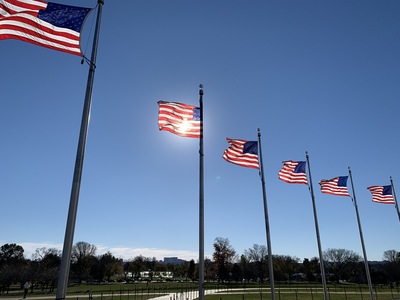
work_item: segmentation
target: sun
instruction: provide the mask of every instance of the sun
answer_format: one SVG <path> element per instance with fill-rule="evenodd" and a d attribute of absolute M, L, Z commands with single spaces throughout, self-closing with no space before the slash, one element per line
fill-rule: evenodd
<path fill-rule="evenodd" d="M 189 119 L 183 119 L 179 127 L 180 131 L 180 132 L 185 133 L 190 130 L 191 125 L 189 121 L 187 120 Z"/>

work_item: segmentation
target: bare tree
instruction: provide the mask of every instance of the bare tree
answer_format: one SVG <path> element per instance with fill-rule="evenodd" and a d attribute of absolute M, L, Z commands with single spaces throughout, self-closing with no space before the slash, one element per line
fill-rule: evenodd
<path fill-rule="evenodd" d="M 360 255 L 351 250 L 341 249 L 328 249 L 323 252 L 323 256 L 328 272 L 332 273 L 337 283 L 341 280 L 347 280 L 351 276 L 351 272 L 358 268 L 356 267 L 361 260 Z"/>
<path fill-rule="evenodd" d="M 249 249 L 244 251 L 244 254 L 247 259 L 254 267 L 254 271 L 257 278 L 262 282 L 264 281 L 264 275 L 268 270 L 268 254 L 267 247 L 263 245 L 253 244 L 253 248 L 249 248 Z"/>
<path fill-rule="evenodd" d="M 47 256 L 51 255 L 61 257 L 62 251 L 54 248 L 50 248 L 42 247 L 43 248 L 38 248 L 34 251 L 36 252 L 32 254 L 32 260 L 37 261 L 41 261 Z"/>
<path fill-rule="evenodd" d="M 54 248 L 38 248 L 32 256 L 33 261 L 32 261 L 31 265 L 37 265 L 37 272 L 35 280 L 36 280 L 36 284 L 41 286 L 42 290 L 48 289 L 49 292 L 53 292 L 56 284 L 56 280 L 59 273 L 60 266 L 61 262 L 61 251 Z"/>
<path fill-rule="evenodd" d="M 97 249 L 95 245 L 92 245 L 86 242 L 80 241 L 75 244 L 72 249 L 72 256 L 75 261 L 85 257 L 95 256 Z"/>
<path fill-rule="evenodd" d="M 317 276 L 316 275 L 320 273 L 320 269 L 319 260 L 317 257 L 314 257 L 310 259 L 306 258 L 304 258 L 302 265 L 302 270 L 304 273 L 308 281 L 315 281 L 317 280 Z"/>
<path fill-rule="evenodd" d="M 266 260 L 268 255 L 267 248 L 267 247 L 263 245 L 253 244 L 253 248 L 249 248 L 249 249 L 244 251 L 244 255 L 247 257 L 250 262 L 255 261 L 261 261 Z"/>
<path fill-rule="evenodd" d="M 298 272 L 300 259 L 299 258 L 286 255 L 273 255 L 274 270 L 276 274 L 276 278 L 283 280 L 292 280 L 293 274 L 297 272 Z"/>
<path fill-rule="evenodd" d="M 391 283 L 399 283 L 400 281 L 400 252 L 397 251 L 392 249 L 393 250 L 388 250 L 384 252 L 383 257 L 384 262 L 385 260 L 384 271 L 386 274 L 387 280 Z"/>
<path fill-rule="evenodd" d="M 74 271 L 77 278 L 80 282 L 85 279 L 89 279 L 93 259 L 95 256 L 97 249 L 95 245 L 92 245 L 86 242 L 80 241 L 75 244 L 72 249 L 72 263 L 71 270 Z"/>
<path fill-rule="evenodd" d="M 400 263 L 400 252 L 397 251 L 393 249 L 392 250 L 388 250 L 384 252 L 383 256 L 383 260 L 389 262 Z"/>

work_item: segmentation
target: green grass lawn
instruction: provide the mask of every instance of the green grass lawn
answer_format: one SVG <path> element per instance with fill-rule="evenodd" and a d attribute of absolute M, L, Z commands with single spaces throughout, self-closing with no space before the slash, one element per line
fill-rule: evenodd
<path fill-rule="evenodd" d="M 322 287 L 308 286 L 306 284 L 293 286 L 289 285 L 280 285 L 275 288 L 275 300 L 324 300 L 324 296 Z M 212 295 L 206 295 L 204 299 L 209 300 L 267 300 L 271 299 L 271 294 L 269 288 L 262 288 L 262 294 L 259 288 L 250 288 L 237 290 L 239 289 L 223 291 Z M 350 285 L 330 285 L 328 288 L 328 298 L 331 300 L 370 300 L 370 295 L 368 286 Z M 400 293 L 398 289 L 390 289 L 386 287 L 378 287 L 374 289 L 373 295 L 375 300 L 400 299 Z"/>
<path fill-rule="evenodd" d="M 89 299 L 88 290 L 95 300 L 145 300 L 172 293 L 178 294 L 182 292 L 188 293 L 188 300 L 193 300 L 198 289 L 198 284 L 190 282 L 164 282 L 152 283 L 131 283 L 121 284 L 117 283 L 107 284 L 88 284 L 72 285 L 67 288 L 67 296 L 79 300 L 85 300 Z M 248 284 L 226 284 L 206 283 L 205 300 L 271 300 L 270 286 L 267 284 L 260 285 L 256 283 Z M 313 284 L 301 283 L 297 284 L 287 283 L 280 283 L 275 285 L 275 300 L 324 300 L 323 290 L 321 284 Z M 328 291 L 329 300 L 370 300 L 369 290 L 367 285 L 346 284 L 328 284 Z M 398 287 L 393 289 L 383 286 L 376 286 L 374 289 L 374 300 L 379 300 L 400 299 L 400 291 Z M 0 298 L 21 298 L 23 291 L 19 286 L 14 286 L 8 294 L 1 293 Z M 27 299 L 34 297 L 48 297 L 55 296 L 55 292 L 47 293 L 39 288 L 35 288 L 33 293 L 29 293 Z M 215 294 L 210 294 L 209 290 L 214 290 Z"/>
<path fill-rule="evenodd" d="M 225 294 L 217 295 L 219 294 L 211 295 L 206 295 L 204 300 L 261 300 L 267 300 L 271 299 L 271 294 L 267 293 L 263 293 L 262 298 L 260 294 Z M 275 297 L 276 300 L 324 300 L 323 294 L 296 294 L 282 294 L 277 293 Z M 329 300 L 358 300 L 363 299 L 367 300 L 370 299 L 369 294 L 364 294 L 361 298 L 360 294 L 347 295 L 331 294 L 329 296 Z M 400 299 L 400 295 L 396 298 L 392 298 L 391 294 L 387 295 L 379 295 L 374 299 L 383 300 L 396 299 Z"/>

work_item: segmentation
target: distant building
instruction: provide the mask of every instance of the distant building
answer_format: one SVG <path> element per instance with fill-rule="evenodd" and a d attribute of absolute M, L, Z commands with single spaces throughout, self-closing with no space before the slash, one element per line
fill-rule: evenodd
<path fill-rule="evenodd" d="M 173 279 L 173 272 L 167 271 L 159 272 L 143 271 L 141 272 L 140 273 L 140 277 L 143 279 L 151 279 L 155 280 L 164 279 Z"/>
<path fill-rule="evenodd" d="M 164 257 L 164 261 L 163 262 L 164 264 L 179 265 L 185 263 L 186 263 L 186 261 L 178 258 L 179 257 Z"/>

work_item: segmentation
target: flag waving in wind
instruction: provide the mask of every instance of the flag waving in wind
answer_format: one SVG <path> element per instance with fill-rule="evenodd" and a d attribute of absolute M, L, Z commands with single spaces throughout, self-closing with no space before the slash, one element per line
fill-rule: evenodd
<path fill-rule="evenodd" d="M 201 134 L 200 108 L 191 105 L 174 102 L 159 101 L 158 103 L 159 107 L 158 124 L 160 130 L 168 131 L 175 134 L 183 137 L 200 138 Z"/>
<path fill-rule="evenodd" d="M 372 186 L 368 187 L 372 195 L 372 201 L 374 202 L 388 204 L 395 204 L 394 198 L 392 192 L 392 188 L 391 184 L 386 186 Z"/>
<path fill-rule="evenodd" d="M 348 176 L 342 176 L 327 180 L 321 180 L 319 183 L 321 187 L 321 192 L 323 193 L 340 196 L 351 196 L 348 192 L 347 186 L 347 182 Z"/>
<path fill-rule="evenodd" d="M 284 161 L 283 163 L 283 167 L 279 172 L 279 179 L 280 179 L 285 182 L 289 183 L 304 184 L 308 184 L 308 182 L 307 177 L 305 172 L 306 162 L 304 161 L 294 161 L 290 160 L 288 161 Z"/>
<path fill-rule="evenodd" d="M 0 0 L 0 40 L 5 39 L 16 39 L 48 48 L 76 55 L 81 55 L 80 42 L 80 34 L 83 23 L 87 15 L 91 9 L 35 0 Z"/>
<path fill-rule="evenodd" d="M 230 146 L 224 151 L 223 156 L 224 159 L 229 162 L 240 166 L 259 169 L 258 152 L 258 141 L 250 141 L 234 139 L 226 138 Z"/>

